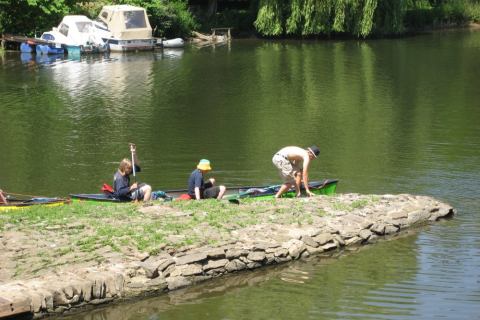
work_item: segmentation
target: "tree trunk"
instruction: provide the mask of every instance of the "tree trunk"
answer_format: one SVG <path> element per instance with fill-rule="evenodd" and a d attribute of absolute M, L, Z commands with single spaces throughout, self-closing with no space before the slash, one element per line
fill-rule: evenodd
<path fill-rule="evenodd" d="M 217 11 L 217 1 L 219 0 L 208 0 L 207 10 L 206 15 L 206 19 L 207 17 L 208 21 L 212 21 L 216 15 Z"/>

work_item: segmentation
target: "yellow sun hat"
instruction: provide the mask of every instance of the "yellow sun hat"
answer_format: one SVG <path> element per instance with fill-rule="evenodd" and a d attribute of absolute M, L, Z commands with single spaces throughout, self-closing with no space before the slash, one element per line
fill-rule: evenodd
<path fill-rule="evenodd" d="M 210 161 L 206 159 L 201 159 L 198 165 L 197 166 L 198 169 L 203 170 L 207 170 L 205 171 L 212 170 L 210 165 Z"/>

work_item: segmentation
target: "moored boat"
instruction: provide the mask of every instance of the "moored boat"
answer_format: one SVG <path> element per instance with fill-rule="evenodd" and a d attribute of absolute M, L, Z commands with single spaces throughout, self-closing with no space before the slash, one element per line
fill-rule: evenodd
<path fill-rule="evenodd" d="M 96 52 L 102 52 L 107 50 L 105 44 L 96 28 L 94 26 L 92 21 L 85 16 L 79 15 L 66 15 L 58 26 L 50 31 L 45 32 L 41 35 L 40 39 L 45 41 L 50 48 L 66 48 L 69 55 L 70 54 L 74 54 Z"/>
<path fill-rule="evenodd" d="M 150 25 L 146 11 L 144 8 L 127 5 L 113 5 L 109 6 L 104 6 L 98 16 L 94 21 L 96 31 L 101 35 L 102 39 L 109 47 L 110 51 L 115 52 L 133 51 L 152 50 L 156 44 L 156 40 L 152 36 L 152 29 Z"/>
<path fill-rule="evenodd" d="M 57 198 L 44 198 L 36 197 L 29 199 L 21 200 L 23 199 L 12 199 L 9 197 L 4 197 L 3 193 L 0 189 L 0 211 L 3 211 L 17 209 L 23 209 L 28 208 L 32 206 L 37 205 L 53 206 L 71 203 L 71 200 L 67 199 Z"/>
<path fill-rule="evenodd" d="M 227 187 L 227 188 L 224 198 L 228 200 L 236 199 L 251 198 L 262 199 L 269 198 L 273 198 L 278 191 L 281 185 L 277 185 L 273 186 L 258 186 L 236 187 Z M 122 202 L 132 202 L 129 200 L 123 201 L 116 198 L 111 194 L 99 193 L 97 194 L 70 194 L 71 199 L 75 202 L 98 203 L 109 203 L 114 204 Z M 337 178 L 323 181 L 309 183 L 310 191 L 317 195 L 331 195 L 335 194 L 336 187 L 339 180 Z M 157 195 L 161 198 L 172 199 L 179 198 L 184 194 L 188 194 L 188 189 L 174 189 L 176 190 L 154 191 L 152 195 Z M 283 198 L 291 198 L 295 197 L 295 188 L 293 187 L 281 196 Z M 305 190 L 302 184 L 301 190 L 303 195 L 305 194 Z"/>

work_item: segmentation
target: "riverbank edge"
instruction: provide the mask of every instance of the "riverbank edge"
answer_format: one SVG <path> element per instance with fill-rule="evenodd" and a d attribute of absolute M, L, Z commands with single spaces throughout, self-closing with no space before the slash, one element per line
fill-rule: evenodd
<path fill-rule="evenodd" d="M 311 211 L 322 210 L 328 214 L 315 220 L 310 224 L 304 225 L 297 223 L 286 225 L 270 222 L 230 231 L 225 237 L 230 239 L 227 243 L 216 246 L 197 244 L 186 246 L 171 252 L 164 251 L 154 256 L 125 257 L 124 261 L 117 263 L 107 261 L 98 266 L 60 271 L 29 280 L 15 280 L 0 286 L 0 318 L 11 319 L 36 319 L 87 310 L 97 306 L 119 301 L 144 298 L 191 286 L 229 274 L 251 270 L 362 245 L 372 244 L 398 235 L 405 232 L 417 232 L 415 227 L 427 225 L 441 219 L 453 216 L 457 212 L 451 206 L 429 197 L 405 194 L 397 195 L 368 195 L 369 199 L 377 199 L 367 205 L 361 205 L 352 210 L 352 203 L 361 203 L 366 196 L 355 194 L 341 194 L 327 199 L 336 203 L 334 207 L 326 207 L 325 196 L 301 199 L 280 199 L 279 203 L 294 204 L 295 209 L 288 214 L 295 215 L 295 210 Z M 139 207 L 139 211 L 153 211 L 158 205 L 150 207 Z"/>

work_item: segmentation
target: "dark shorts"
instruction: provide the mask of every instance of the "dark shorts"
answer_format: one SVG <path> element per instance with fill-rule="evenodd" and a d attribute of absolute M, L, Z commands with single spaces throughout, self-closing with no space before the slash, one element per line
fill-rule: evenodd
<path fill-rule="evenodd" d="M 214 186 L 209 188 L 208 188 L 204 190 L 203 194 L 203 198 L 206 199 L 213 198 L 217 198 L 220 192 L 220 187 L 218 186 Z"/>

